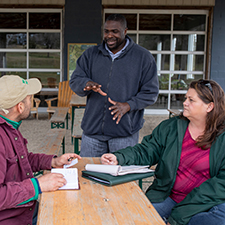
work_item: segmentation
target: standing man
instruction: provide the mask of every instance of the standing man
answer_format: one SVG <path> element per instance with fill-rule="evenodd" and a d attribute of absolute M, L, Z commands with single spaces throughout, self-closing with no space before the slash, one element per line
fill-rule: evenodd
<path fill-rule="evenodd" d="M 159 86 L 158 85 L 157 70 L 155 62 L 153 57 L 149 51 L 134 43 L 131 38 L 127 35 L 127 23 L 125 17 L 119 14 L 114 14 L 107 17 L 104 27 L 104 40 L 101 45 L 92 47 L 86 50 L 83 54 L 77 61 L 77 66 L 71 77 L 70 84 L 71 89 L 80 96 L 87 96 L 87 103 L 83 120 L 81 125 L 83 132 L 81 146 L 81 156 L 90 157 L 98 157 L 107 152 L 113 152 L 119 149 L 129 146 L 133 146 L 138 143 L 139 131 L 142 127 L 144 122 L 143 118 L 144 108 L 155 103 L 157 99 Z"/>
<path fill-rule="evenodd" d="M 38 179 L 34 178 L 33 173 L 41 170 L 50 169 L 53 167 L 61 167 L 65 164 L 69 164 L 68 159 L 71 157 L 82 158 L 74 153 L 69 154 L 65 154 L 59 157 L 52 155 L 38 154 L 28 153 L 27 146 L 27 140 L 23 138 L 19 130 L 19 127 L 23 119 L 25 119 L 30 115 L 31 101 L 31 96 L 41 90 L 41 82 L 36 78 L 25 80 L 18 76 L 10 75 L 6 75 L 0 78 L 0 225 L 9 225 L 36 224 L 37 216 L 37 200 L 40 193 L 50 191 L 54 191 L 66 184 L 66 181 L 62 174 L 52 173 L 47 174 L 40 177 Z"/>

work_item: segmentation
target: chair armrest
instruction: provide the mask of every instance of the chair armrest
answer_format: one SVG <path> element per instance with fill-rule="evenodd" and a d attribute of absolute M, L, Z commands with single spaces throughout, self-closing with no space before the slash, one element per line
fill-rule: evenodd
<path fill-rule="evenodd" d="M 51 107 L 51 102 L 58 99 L 58 97 L 53 98 L 45 99 L 46 103 L 47 103 L 48 107 Z"/>
<path fill-rule="evenodd" d="M 39 98 L 34 98 L 35 106 L 37 108 L 38 108 L 41 101 Z"/>

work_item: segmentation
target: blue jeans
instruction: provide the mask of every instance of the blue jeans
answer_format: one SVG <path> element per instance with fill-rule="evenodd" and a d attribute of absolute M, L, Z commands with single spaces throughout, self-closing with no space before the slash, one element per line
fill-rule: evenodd
<path fill-rule="evenodd" d="M 36 225 L 37 223 L 38 211 L 39 203 L 37 200 L 35 207 L 34 213 L 33 214 L 32 225 Z"/>
<path fill-rule="evenodd" d="M 197 214 L 192 217 L 187 225 L 225 225 L 225 203 L 212 207 L 208 212 L 202 212 Z M 177 203 L 170 198 L 169 197 L 160 203 L 152 203 L 156 210 L 158 212 L 165 222 L 166 224 L 167 222 L 167 220 L 171 213 L 172 208 L 177 204 Z"/>
<path fill-rule="evenodd" d="M 152 203 L 152 204 L 156 210 L 165 222 L 166 224 L 167 222 L 167 220 L 171 213 L 172 209 L 177 203 L 169 197 L 167 198 L 162 202 L 158 203 Z"/>
<path fill-rule="evenodd" d="M 139 136 L 139 132 L 127 137 L 113 138 L 107 141 L 101 141 L 97 139 L 93 138 L 91 138 L 83 134 L 82 135 L 81 147 L 80 156 L 85 157 L 101 157 L 103 154 L 108 153 L 114 152 L 120 149 L 125 148 L 129 146 L 133 146 L 137 144 L 138 142 Z"/>

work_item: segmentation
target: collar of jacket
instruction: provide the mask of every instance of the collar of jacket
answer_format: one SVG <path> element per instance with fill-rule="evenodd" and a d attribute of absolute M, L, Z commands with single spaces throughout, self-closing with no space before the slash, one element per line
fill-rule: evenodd
<path fill-rule="evenodd" d="M 118 58 L 119 58 L 125 54 L 126 54 L 126 52 L 130 50 L 133 45 L 135 44 L 133 40 L 127 35 L 126 34 L 126 38 L 130 40 L 128 41 L 130 41 L 128 46 L 126 48 L 121 54 Z M 105 41 L 103 40 L 102 44 L 98 46 L 99 51 L 101 51 L 103 55 L 108 56 L 110 56 L 109 52 L 106 50 L 104 46 L 105 46 Z"/>
<path fill-rule="evenodd" d="M 18 122 L 10 120 L 7 118 L 1 115 L 0 116 L 0 124 L 5 124 L 3 123 L 10 124 L 14 129 L 18 129 L 22 122 L 23 121 Z"/>

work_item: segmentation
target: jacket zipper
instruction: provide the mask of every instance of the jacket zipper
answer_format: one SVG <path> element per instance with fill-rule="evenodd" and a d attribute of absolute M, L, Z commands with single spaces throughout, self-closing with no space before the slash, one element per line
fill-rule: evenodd
<path fill-rule="evenodd" d="M 102 124 L 102 134 L 104 134 L 104 128 L 106 113 L 106 108 L 108 99 L 108 95 L 105 100 L 104 110 Z M 110 72 L 108 81 L 106 91 L 107 94 L 108 92 L 109 84 L 111 77 L 112 73 L 112 69 L 114 60 L 112 60 L 112 62 Z"/>
<path fill-rule="evenodd" d="M 176 175 L 179 166 L 181 153 L 182 149 L 182 140 L 180 144 L 179 140 L 181 140 L 180 135 L 183 134 L 182 130 L 179 129 L 181 129 L 179 125 L 180 124 L 177 124 L 178 128 L 177 131 L 178 129 L 178 146 L 179 154 L 176 167 L 176 171 L 175 173 Z M 175 174 L 173 181 L 172 180 L 172 185 L 171 185 L 169 193 L 171 193 L 173 187 L 176 180 L 176 176 Z"/>

